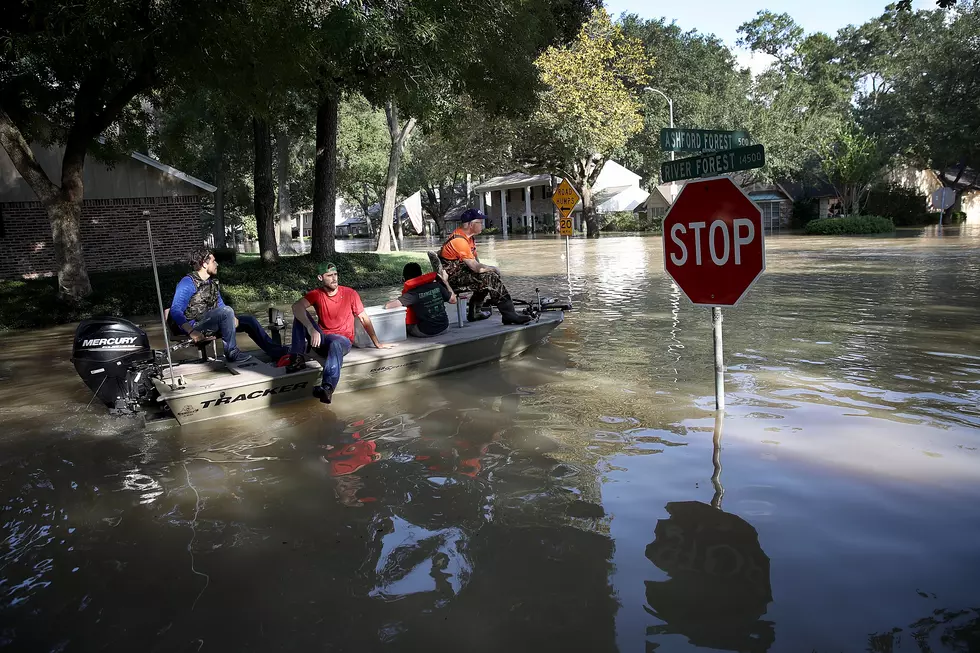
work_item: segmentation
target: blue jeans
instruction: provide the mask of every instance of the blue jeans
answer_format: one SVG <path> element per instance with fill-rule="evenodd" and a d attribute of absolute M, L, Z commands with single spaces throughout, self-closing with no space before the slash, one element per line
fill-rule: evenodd
<path fill-rule="evenodd" d="M 228 306 L 214 308 L 207 312 L 194 324 L 193 328 L 202 333 L 208 332 L 219 333 L 223 342 L 225 355 L 229 355 L 237 351 L 236 332 L 246 332 L 260 348 L 275 361 L 280 357 L 288 352 L 287 348 L 276 344 L 253 316 L 247 315 L 238 316 L 239 324 L 237 330 L 234 323 L 236 316 L 233 309 Z"/>
<path fill-rule="evenodd" d="M 248 333 L 249 337 L 275 362 L 290 351 L 287 347 L 276 343 L 261 325 L 256 317 L 249 315 L 237 315 L 239 325 L 236 331 Z"/>
<path fill-rule="evenodd" d="M 322 385 L 335 389 L 339 383 L 342 364 L 345 356 L 350 352 L 352 345 L 351 341 L 344 336 L 333 334 L 325 334 L 315 321 L 312 326 L 321 334 L 321 345 L 314 350 L 325 359 L 322 381 Z M 301 354 L 305 353 L 308 341 L 307 329 L 299 320 L 294 318 L 292 329 L 292 337 L 290 353 L 295 354 Z"/>

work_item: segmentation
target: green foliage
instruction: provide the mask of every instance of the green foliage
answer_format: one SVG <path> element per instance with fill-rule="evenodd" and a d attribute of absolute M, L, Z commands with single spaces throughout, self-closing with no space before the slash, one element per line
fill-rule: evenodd
<path fill-rule="evenodd" d="M 70 304 L 57 299 L 57 279 L 43 279 L 24 281 L 0 281 L 0 331 L 24 328 L 34 328 L 77 321 L 94 315 L 139 316 L 157 316 L 158 310 L 153 273 L 148 269 L 126 271 L 125 275 L 117 272 L 92 273 L 93 294 L 81 303 Z M 249 302 L 290 303 L 316 284 L 316 261 L 309 256 L 284 257 L 274 266 L 262 265 L 257 256 L 241 256 L 238 263 L 221 265 L 219 271 L 223 298 L 238 310 L 246 310 Z M 423 263 L 424 256 L 417 254 L 382 255 L 367 253 L 336 254 L 330 259 L 337 264 L 342 284 L 358 288 L 401 285 L 403 264 L 412 261 Z M 159 267 L 160 281 L 165 303 L 171 298 L 177 283 L 188 271 L 185 264 Z"/>
<path fill-rule="evenodd" d="M 255 240 L 258 235 L 256 221 L 254 215 L 242 215 L 239 222 L 244 238 L 251 240 Z"/>
<path fill-rule="evenodd" d="M 672 99 L 675 125 L 719 129 L 745 129 L 749 103 L 747 95 L 751 80 L 748 70 L 739 70 L 731 51 L 715 36 L 682 31 L 675 23 L 669 23 L 664 19 L 644 20 L 635 15 L 625 15 L 620 19 L 624 33 L 641 41 L 648 57 L 654 61 L 648 82 L 650 87 L 664 91 Z M 660 130 L 669 126 L 668 104 L 660 94 L 647 91 L 641 93 L 643 130 L 631 137 L 623 150 L 615 154 L 616 160 L 646 180 L 659 179 L 661 162 L 666 158 L 660 147 Z"/>
<path fill-rule="evenodd" d="M 216 261 L 221 265 L 232 265 L 236 263 L 237 259 L 237 250 L 230 248 L 217 248 L 212 250 L 213 255 Z"/>
<path fill-rule="evenodd" d="M 930 224 L 938 221 L 938 213 L 936 219 L 932 220 L 927 209 L 926 198 L 917 191 L 897 184 L 885 184 L 873 188 L 869 194 L 865 207 L 866 212 L 873 215 L 878 215 L 890 218 L 896 226 L 916 226 Z"/>
<path fill-rule="evenodd" d="M 880 79 L 880 92 L 860 99 L 860 115 L 870 131 L 881 134 L 892 150 L 914 165 L 941 171 L 962 166 L 980 166 L 980 77 L 976 74 L 980 53 L 980 7 L 975 3 L 958 3 L 950 12 L 942 10 L 907 12 L 890 11 L 863 29 L 875 35 L 878 43 L 898 45 L 870 58 Z"/>
<path fill-rule="evenodd" d="M 622 148 L 629 137 L 639 132 L 643 126 L 640 105 L 635 89 L 647 83 L 652 62 L 638 39 L 626 35 L 621 26 L 613 24 L 604 9 L 597 9 L 573 42 L 567 46 L 550 48 L 536 61 L 541 81 L 546 87 L 539 96 L 540 104 L 534 119 L 535 132 L 544 139 L 534 145 L 546 149 L 563 168 L 569 168 L 573 161 L 598 155 L 606 157 Z"/>
<path fill-rule="evenodd" d="M 848 216 L 837 218 L 824 218 L 809 222 L 805 228 L 805 234 L 810 235 L 863 235 L 887 233 L 894 232 L 895 226 L 891 219 L 879 216 L 867 215 L 863 216 Z"/>
<path fill-rule="evenodd" d="M 844 214 L 853 215 L 862 213 L 862 201 L 873 184 L 879 177 L 887 161 L 885 153 L 877 137 L 867 135 L 853 122 L 840 122 L 835 130 L 819 145 L 820 166 L 825 176 L 835 187 L 841 200 Z"/>
<path fill-rule="evenodd" d="M 817 218 L 819 210 L 819 200 L 815 198 L 810 198 L 806 197 L 793 202 L 792 225 L 795 228 L 801 228 Z"/>
<path fill-rule="evenodd" d="M 605 221 L 602 231 L 607 232 L 650 232 L 659 233 L 662 229 L 663 217 L 657 217 L 648 219 L 646 213 L 637 214 L 630 211 L 620 211 L 608 213 L 604 215 Z"/>

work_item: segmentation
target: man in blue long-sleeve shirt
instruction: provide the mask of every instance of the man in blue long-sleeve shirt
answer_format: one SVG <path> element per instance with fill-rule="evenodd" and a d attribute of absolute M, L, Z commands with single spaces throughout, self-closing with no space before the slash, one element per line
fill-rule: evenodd
<path fill-rule="evenodd" d="M 225 358 L 230 362 L 244 362 L 252 357 L 238 349 L 235 332 L 246 332 L 257 345 L 275 361 L 288 353 L 288 348 L 275 343 L 253 316 L 247 315 L 236 316 L 232 308 L 225 305 L 221 296 L 216 277 L 218 264 L 209 248 L 201 247 L 190 253 L 188 258 L 192 271 L 178 283 L 171 307 L 170 317 L 195 343 L 203 340 L 205 331 L 219 333 L 223 341 Z"/>

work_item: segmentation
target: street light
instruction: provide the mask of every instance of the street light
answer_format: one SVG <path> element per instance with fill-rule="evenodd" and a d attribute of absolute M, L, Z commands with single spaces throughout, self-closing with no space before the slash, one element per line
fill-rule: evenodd
<path fill-rule="evenodd" d="M 663 97 L 667 101 L 669 110 L 669 126 L 672 130 L 674 127 L 673 112 L 673 102 L 663 91 L 650 87 L 644 87 L 643 91 L 649 91 L 657 93 Z M 670 200 L 672 205 L 676 192 L 675 182 L 671 182 L 670 186 L 671 198 Z M 672 162 L 675 158 L 675 151 L 670 151 L 670 159 Z"/>

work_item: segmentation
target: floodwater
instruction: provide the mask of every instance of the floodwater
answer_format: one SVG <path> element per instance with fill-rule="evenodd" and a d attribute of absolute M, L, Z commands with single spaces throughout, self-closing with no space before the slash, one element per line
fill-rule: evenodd
<path fill-rule="evenodd" d="M 311 400 L 222 422 L 147 432 L 130 420 L 110 419 L 95 405 L 68 361 L 72 327 L 4 335 L 0 374 L 0 651 L 706 651 L 980 651 L 980 231 L 945 230 L 887 238 L 828 239 L 780 236 L 767 240 L 768 270 L 738 307 L 724 312 L 728 407 L 722 420 L 714 414 L 710 311 L 692 306 L 663 274 L 660 238 L 616 237 L 571 242 L 571 292 L 577 307 L 548 341 L 513 360 L 399 386 L 339 396 L 330 408 Z M 500 264 L 517 296 L 568 294 L 559 239 L 488 242 L 480 251 Z M 394 293 L 391 289 L 363 293 L 373 303 Z"/>

